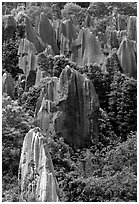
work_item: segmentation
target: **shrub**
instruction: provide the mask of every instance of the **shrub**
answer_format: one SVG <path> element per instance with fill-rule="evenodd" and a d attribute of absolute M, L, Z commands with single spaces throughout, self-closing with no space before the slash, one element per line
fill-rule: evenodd
<path fill-rule="evenodd" d="M 2 71 L 5 72 L 9 72 L 12 76 L 14 78 L 16 77 L 18 73 L 22 73 L 22 71 L 23 70 L 19 69 L 18 62 L 18 56 L 17 52 L 18 54 L 19 39 L 16 38 L 18 37 L 13 37 L 15 38 L 12 38 L 6 41 L 2 46 Z"/>
<path fill-rule="evenodd" d="M 103 18 L 104 16 L 109 14 L 109 12 L 112 12 L 113 8 L 116 7 L 118 8 L 118 12 L 123 15 L 128 15 L 135 16 L 133 15 L 137 16 L 137 3 L 135 2 L 93 2 L 95 3 L 91 3 L 89 7 L 89 12 L 94 15 L 94 16 L 99 18 Z"/>
<path fill-rule="evenodd" d="M 36 106 L 37 100 L 40 95 L 41 90 L 42 86 L 41 85 L 37 87 L 33 87 L 29 88 L 29 91 L 28 92 L 24 92 L 20 97 L 22 97 L 18 100 L 20 100 L 20 104 L 21 104 L 24 110 L 24 111 L 28 111 L 29 115 L 31 115 L 33 118 Z"/>
<path fill-rule="evenodd" d="M 19 192 L 18 181 L 16 176 L 11 177 L 3 176 L 3 180 L 2 187 L 4 190 L 2 194 L 2 202 L 19 202 Z"/>
<path fill-rule="evenodd" d="M 115 202 L 128 202 L 132 201 L 137 202 L 137 175 L 136 177 L 137 171 L 137 154 L 136 143 L 137 145 L 136 137 L 136 133 L 133 133 L 128 136 L 128 140 L 126 142 L 117 144 L 118 145 L 109 149 L 103 148 L 100 152 L 96 151 L 95 153 L 96 161 L 98 164 L 98 168 L 101 169 L 101 175 L 99 171 L 96 175 L 93 171 L 91 177 L 84 177 L 80 174 L 76 174 L 73 172 L 66 174 L 64 181 L 63 179 L 62 188 L 65 193 L 65 201 L 76 202 Z"/>
<path fill-rule="evenodd" d="M 101 148 L 105 146 L 105 147 L 109 145 L 113 145 L 112 146 L 116 143 L 118 139 L 116 134 L 115 134 L 113 126 L 112 127 L 110 119 L 109 117 L 106 111 L 105 111 L 101 109 L 100 108 L 99 115 L 99 119 L 98 117 L 99 125 L 99 142 L 102 144 L 96 145 L 99 147 L 97 148 L 101 150 Z"/>
<path fill-rule="evenodd" d="M 29 17 L 32 24 L 33 25 L 35 26 L 36 20 L 36 18 L 41 14 L 39 13 L 43 12 L 50 17 L 52 17 L 51 13 L 51 9 L 50 6 L 46 5 L 39 5 L 41 6 L 33 5 L 35 6 L 31 5 L 27 5 L 29 6 L 25 9 L 27 10 L 25 10 Z"/>
<path fill-rule="evenodd" d="M 137 175 L 137 140 L 137 136 L 136 132 L 133 132 L 129 134 L 128 133 L 127 138 L 128 138 L 126 142 L 118 143 L 116 147 L 115 147 L 111 150 L 106 153 L 105 160 L 104 164 L 103 171 L 102 175 L 104 176 L 108 175 L 112 176 L 114 173 L 118 172 L 122 172 L 124 168 L 131 172 L 135 175 Z"/>
<path fill-rule="evenodd" d="M 102 2 L 93 2 L 95 3 L 90 3 L 90 5 L 88 9 L 90 14 L 95 16 L 96 17 L 100 18 L 106 16 L 104 15 L 108 15 L 108 12 L 109 14 L 108 8 L 106 4 L 108 3 Z"/>
<path fill-rule="evenodd" d="M 111 84 L 111 91 L 109 95 L 109 100 L 108 113 L 112 124 L 114 128 L 117 135 L 124 141 L 127 139 L 127 133 L 130 133 L 130 131 L 136 131 L 137 129 L 137 82 L 136 80 L 125 75 L 120 73 L 118 73 L 116 74 L 112 83 Z"/>
<path fill-rule="evenodd" d="M 3 120 L 2 127 L 2 166 L 3 176 L 6 175 L 12 177 L 13 175 L 17 176 L 18 172 L 18 168 L 20 156 L 20 153 L 24 137 L 31 127 L 33 127 L 31 123 L 32 120 L 30 116 L 23 111 L 22 107 L 18 106 L 18 105 L 17 101 L 13 101 L 10 97 L 5 94 L 3 97 L 2 106 L 2 122 Z"/>
<path fill-rule="evenodd" d="M 59 77 L 62 71 L 66 66 L 66 65 L 70 65 L 69 66 L 76 69 L 76 64 L 72 62 L 67 58 L 63 55 L 57 55 L 53 57 L 50 55 L 46 56 L 42 53 L 41 52 L 38 56 L 38 65 L 41 70 L 46 72 L 46 76 L 54 76 Z"/>
<path fill-rule="evenodd" d="M 64 5 L 64 9 L 61 10 L 62 16 L 65 17 L 69 14 L 71 15 L 72 14 L 76 15 L 76 14 L 80 12 L 81 8 L 80 6 L 75 3 L 71 2 L 72 3 L 68 3 Z"/>

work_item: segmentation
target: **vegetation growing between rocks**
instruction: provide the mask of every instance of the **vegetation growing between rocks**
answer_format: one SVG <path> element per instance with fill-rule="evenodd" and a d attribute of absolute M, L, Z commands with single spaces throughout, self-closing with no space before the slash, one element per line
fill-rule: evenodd
<path fill-rule="evenodd" d="M 103 35 L 100 38 L 101 47 L 105 55 L 109 55 L 106 63 L 107 73 L 103 73 L 100 66 L 92 65 L 79 66 L 73 62 L 66 56 L 53 56 L 49 55 L 46 57 L 42 52 L 38 56 L 38 65 L 41 71 L 44 71 L 46 76 L 59 77 L 63 69 L 68 65 L 82 74 L 85 74 L 92 82 L 99 97 L 100 106 L 98 122 L 99 128 L 98 142 L 93 144 L 88 148 L 75 149 L 64 142 L 64 139 L 52 133 L 52 137 L 48 138 L 48 143 L 54 167 L 55 174 L 60 188 L 60 195 L 61 201 L 70 202 L 137 202 L 137 108 L 137 80 L 129 77 L 127 74 L 123 74 L 123 70 L 120 64 L 115 50 L 107 50 L 103 49 Z M 3 201 L 19 202 L 19 192 L 17 180 L 19 163 L 22 145 L 25 135 L 30 129 L 34 127 L 34 115 L 36 104 L 42 89 L 45 85 L 45 78 L 37 86 L 33 86 L 25 91 L 25 86 L 18 78 L 23 72 L 18 65 L 18 60 L 19 56 L 17 55 L 20 38 L 24 29 L 21 25 L 21 30 L 16 29 L 13 37 L 5 41 L 5 36 L 3 36 L 2 53 L 2 73 L 9 72 L 15 80 L 15 100 L 4 94 L 2 100 L 2 169 Z M 59 3 L 61 11 L 64 17 L 68 14 L 75 14 L 77 11 L 77 19 L 80 26 L 84 23 L 86 15 L 84 15 L 87 11 L 87 7 L 89 6 L 88 12 L 91 14 L 93 10 L 93 18 L 97 17 L 95 20 L 96 23 L 93 32 L 98 35 L 100 32 L 104 33 L 109 19 L 108 13 L 116 6 L 122 15 L 137 15 L 135 3 L 125 3 L 112 2 L 104 3 L 95 2 L 84 7 L 80 4 L 69 4 Z M 33 25 L 36 17 L 42 10 L 51 16 L 49 3 L 45 7 L 42 3 L 38 4 L 34 3 L 35 5 L 28 5 L 27 12 L 30 16 Z M 15 5 L 11 3 L 8 8 L 10 12 Z"/>

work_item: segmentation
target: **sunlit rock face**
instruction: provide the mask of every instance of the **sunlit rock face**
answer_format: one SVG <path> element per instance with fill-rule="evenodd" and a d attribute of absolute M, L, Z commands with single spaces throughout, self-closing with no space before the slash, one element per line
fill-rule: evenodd
<path fill-rule="evenodd" d="M 3 95 L 4 93 L 8 93 L 6 94 L 9 95 L 13 100 L 14 98 L 14 88 L 15 84 L 14 80 L 11 75 L 12 74 L 6 73 L 4 73 L 2 77 L 2 91 Z"/>
<path fill-rule="evenodd" d="M 53 165 L 52 162 L 46 142 L 44 142 L 44 138 L 41 132 L 40 128 L 34 128 L 29 131 L 26 135 L 24 139 L 21 155 L 20 159 L 19 170 L 19 175 L 18 175 L 20 190 L 20 201 L 23 202 L 55 202 L 59 201 L 58 194 L 57 196 L 58 188 L 58 187 L 56 179 L 54 173 Z"/>
<path fill-rule="evenodd" d="M 44 133 L 48 133 L 52 129 L 58 137 L 63 137 L 67 143 L 73 146 L 78 148 L 83 147 L 90 145 L 92 140 L 97 140 L 98 132 L 98 126 L 97 115 L 99 107 L 99 100 L 93 85 L 91 81 L 84 75 L 81 74 L 75 70 L 67 66 L 62 72 L 59 78 L 55 79 L 51 78 L 51 79 L 47 84 L 46 82 L 45 90 L 43 90 L 38 101 L 36 108 L 36 120 L 38 125 Z"/>

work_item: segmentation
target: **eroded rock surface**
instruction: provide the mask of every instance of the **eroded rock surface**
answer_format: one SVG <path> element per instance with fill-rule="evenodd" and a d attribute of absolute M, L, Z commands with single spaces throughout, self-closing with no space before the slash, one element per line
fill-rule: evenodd
<path fill-rule="evenodd" d="M 7 93 L 7 95 L 9 95 L 13 100 L 14 98 L 14 88 L 15 84 L 14 80 L 11 75 L 12 74 L 6 73 L 4 73 L 2 77 L 2 93 Z"/>
<path fill-rule="evenodd" d="M 91 81 L 84 75 L 81 74 L 75 70 L 67 66 L 62 72 L 59 79 L 57 77 L 54 81 L 53 77 L 46 85 L 45 90 L 43 90 L 38 101 L 36 108 L 36 118 L 38 126 L 44 131 L 49 132 L 49 127 L 53 128 L 57 136 L 62 136 L 66 142 L 75 147 L 83 147 L 87 146 L 91 144 L 91 140 L 97 140 L 98 132 L 97 115 L 99 107 L 99 100 L 93 85 Z"/>
<path fill-rule="evenodd" d="M 18 179 L 19 177 L 20 191 L 20 201 L 23 202 L 34 202 L 32 201 L 39 202 L 55 202 L 59 201 L 58 194 L 58 187 L 56 179 L 54 173 L 53 165 L 52 162 L 46 142 L 44 142 L 44 138 L 41 132 L 40 128 L 34 128 L 29 131 L 26 135 L 24 139 L 21 155 L 20 159 L 19 170 L 19 174 Z"/>
<path fill-rule="evenodd" d="M 124 39 L 123 39 L 117 52 L 117 54 L 120 64 L 123 69 L 124 73 L 129 75 L 129 77 L 132 77 L 136 79 L 137 77 L 137 60 L 136 55 L 137 57 L 136 46 L 136 42 L 130 40 L 126 38 Z"/>

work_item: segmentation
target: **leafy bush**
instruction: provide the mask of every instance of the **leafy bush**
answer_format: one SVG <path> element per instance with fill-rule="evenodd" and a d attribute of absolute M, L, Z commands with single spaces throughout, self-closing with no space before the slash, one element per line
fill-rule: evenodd
<path fill-rule="evenodd" d="M 137 140 L 137 136 L 136 132 L 133 132 L 129 134 L 128 133 L 127 138 L 128 138 L 126 142 L 118 143 L 116 147 L 115 147 L 111 150 L 107 152 L 105 157 L 103 170 L 102 175 L 104 176 L 108 175 L 112 176 L 115 172 L 120 172 L 124 169 L 126 169 L 131 172 L 135 175 L 137 175 Z"/>
<path fill-rule="evenodd" d="M 18 73 L 22 73 L 22 71 L 23 70 L 19 69 L 18 62 L 18 57 L 17 53 L 18 53 L 19 40 L 15 37 L 16 38 L 12 38 L 5 42 L 2 46 L 2 71 L 5 72 L 9 72 L 12 76 L 14 78 L 16 77 Z"/>
<path fill-rule="evenodd" d="M 2 202 L 19 202 L 19 190 L 17 176 L 10 177 L 4 176 L 3 177 L 3 181 L 2 185 L 3 189 L 2 198 Z"/>
<path fill-rule="evenodd" d="M 34 114 L 36 106 L 37 100 L 40 95 L 41 89 L 42 86 L 37 86 L 39 87 L 34 87 L 30 88 L 28 92 L 24 92 L 20 97 L 22 97 L 18 100 L 20 100 L 20 104 L 21 104 L 24 110 L 24 111 L 28 111 L 29 115 L 34 116 Z"/>
<path fill-rule="evenodd" d="M 39 5 L 41 6 L 37 5 L 39 6 L 35 5 L 34 6 L 32 5 L 27 5 L 29 6 L 25 9 L 27 10 L 25 10 L 29 17 L 32 24 L 35 26 L 36 18 L 41 14 L 39 13 L 43 12 L 51 18 L 52 17 L 51 12 L 51 7 L 47 5 Z"/>
<path fill-rule="evenodd" d="M 132 201 L 136 202 L 137 200 L 136 178 L 136 176 L 132 173 L 126 169 L 123 169 L 123 171 L 119 173 L 119 172 L 113 176 L 109 177 L 97 177 L 84 180 L 82 179 L 78 180 L 74 180 L 72 187 L 75 186 L 75 189 L 78 181 L 78 187 L 81 186 L 80 189 L 81 192 L 79 196 L 78 197 L 74 197 L 74 200 L 72 201 L 89 202 L 123 202 Z M 72 191 L 76 190 L 72 188 Z M 80 184 L 79 182 L 80 180 Z M 83 189 L 82 187 L 83 185 Z"/>
<path fill-rule="evenodd" d="M 95 3 L 90 3 L 90 5 L 88 9 L 90 14 L 96 16 L 94 17 L 99 17 L 99 18 L 103 17 L 109 13 L 108 6 L 106 4 L 108 3 L 102 2 L 93 2 Z"/>
<path fill-rule="evenodd" d="M 98 122 L 99 126 L 99 140 L 97 144 L 93 144 L 89 149 L 74 149 L 65 143 L 63 138 L 53 134 L 48 141 L 50 152 L 54 166 L 55 174 L 59 184 L 60 189 L 61 201 L 78 202 L 137 202 L 137 138 L 136 132 L 137 126 L 137 81 L 123 74 L 119 61 L 116 54 L 116 50 L 112 50 L 107 59 L 106 65 L 108 73 L 107 75 L 102 74 L 100 67 L 91 65 L 89 66 L 79 67 L 64 56 L 45 56 L 41 53 L 38 58 L 38 64 L 40 69 L 44 71 L 46 76 L 54 76 L 59 77 L 66 64 L 77 70 L 82 74 L 86 74 L 93 83 L 96 91 L 99 97 L 100 107 Z M 18 168 L 22 144 L 25 134 L 33 127 L 32 123 L 37 100 L 43 87 L 45 86 L 45 79 L 36 87 L 31 87 L 28 92 L 24 92 L 23 84 L 17 82 L 16 89 L 16 102 L 6 95 L 3 96 L 2 107 L 2 117 L 3 122 L 2 127 L 2 152 L 3 196 L 3 201 L 9 201 L 14 202 L 18 201 L 18 187 L 17 180 Z M 109 12 L 111 12 L 114 6 L 117 6 L 120 14 L 136 15 L 136 3 L 100 2 L 95 2 L 90 5 L 89 12 L 94 14 L 95 20 L 95 26 L 93 31 L 98 35 L 100 31 L 104 34 L 106 26 L 109 20 Z M 22 71 L 18 67 L 18 58 L 17 54 L 19 41 L 18 36 L 22 37 L 24 33 L 24 26 L 18 25 L 16 32 L 13 38 L 3 43 L 2 52 L 3 56 L 2 60 L 3 66 L 2 71 L 11 73 L 14 78 Z M 75 14 L 80 26 L 84 22 L 86 15 L 87 9 L 80 6 L 74 3 L 66 3 L 62 12 L 64 17 L 69 14 Z M 46 4 L 40 3 L 34 3 L 34 5 L 28 4 L 25 10 L 30 17 L 34 26 L 36 17 L 42 11 L 46 12 L 49 16 L 51 3 Z M 103 37 L 99 41 L 103 41 Z"/>
<path fill-rule="evenodd" d="M 100 108 L 99 115 L 99 119 L 98 117 L 99 125 L 99 141 L 101 144 L 100 146 L 100 144 L 98 145 L 98 149 L 101 149 L 102 144 L 104 146 L 102 147 L 106 146 L 105 147 L 109 145 L 114 145 L 117 141 L 118 140 L 117 136 L 114 131 L 113 126 L 112 127 L 110 119 L 109 117 L 106 111 L 105 111 L 101 109 Z"/>
<path fill-rule="evenodd" d="M 115 202 L 115 201 L 119 202 L 136 201 L 137 199 L 137 142 L 136 131 L 127 136 L 128 137 L 127 141 L 123 143 L 118 143 L 114 145 L 103 146 L 101 150 L 98 149 L 99 144 L 96 146 L 92 146 L 89 150 L 85 149 L 75 150 L 65 144 L 63 138 L 55 139 L 49 138 L 49 146 L 54 166 L 56 176 L 58 180 L 59 185 L 61 192 L 62 201 L 75 202 Z M 83 167 L 83 160 L 85 163 L 85 170 Z M 90 152 L 88 157 L 86 152 Z M 90 173 L 87 171 L 90 170 Z"/>
<path fill-rule="evenodd" d="M 95 16 L 95 17 L 102 18 L 106 15 L 109 15 L 109 12 L 112 12 L 113 8 L 116 7 L 117 7 L 119 13 L 123 15 L 127 15 L 131 16 L 133 15 L 137 16 L 137 3 L 135 2 L 93 2 L 95 3 L 91 3 L 89 7 L 89 12 Z"/>
<path fill-rule="evenodd" d="M 62 16 L 65 17 L 70 14 L 74 14 L 75 15 L 80 12 L 81 8 L 80 6 L 75 3 L 71 2 L 72 3 L 68 3 L 64 5 L 64 9 L 61 10 Z"/>
<path fill-rule="evenodd" d="M 113 7 L 117 7 L 120 14 L 124 15 L 133 16 L 137 16 L 137 2 L 110 2 L 108 3 L 110 8 Z"/>
<path fill-rule="evenodd" d="M 126 134 L 131 132 L 129 131 L 136 131 L 137 129 L 137 82 L 136 80 L 118 72 L 117 75 L 116 74 L 113 81 L 111 84 L 111 91 L 109 95 L 109 105 L 108 107 L 109 111 L 108 111 L 111 122 L 114 128 L 116 133 L 121 139 L 125 141 L 127 138 Z"/>
<path fill-rule="evenodd" d="M 32 118 L 27 114 L 23 111 L 22 107 L 18 106 L 18 105 L 17 101 L 13 101 L 10 97 L 5 94 L 3 97 L 2 106 L 2 122 L 3 120 L 2 127 L 2 166 L 3 176 L 8 176 L 12 177 L 13 175 L 17 176 L 18 174 L 18 168 L 20 156 L 20 153 L 23 141 L 25 135 L 30 129 L 30 128 L 34 126 L 31 124 L 32 120 Z"/>
<path fill-rule="evenodd" d="M 62 71 L 65 67 L 66 65 L 70 65 L 69 66 L 76 69 L 76 64 L 72 62 L 67 58 L 63 55 L 58 55 L 54 56 L 54 57 L 50 55 L 46 56 L 42 53 L 41 52 L 38 56 L 38 65 L 41 70 L 46 72 L 46 76 L 54 76 L 59 77 Z"/>

